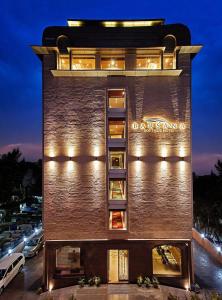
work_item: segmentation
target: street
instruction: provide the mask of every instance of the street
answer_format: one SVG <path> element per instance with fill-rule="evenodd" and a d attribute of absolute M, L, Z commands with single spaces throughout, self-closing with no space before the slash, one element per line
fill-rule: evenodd
<path fill-rule="evenodd" d="M 222 266 L 215 262 L 212 258 L 199 244 L 194 241 L 193 242 L 194 266 L 195 274 L 196 281 L 200 284 L 201 288 L 214 289 L 218 290 L 218 291 L 222 292 Z"/>
<path fill-rule="evenodd" d="M 42 260 L 43 254 L 43 249 L 38 255 L 38 256 L 32 258 L 26 259 L 26 263 L 21 273 L 17 275 L 5 289 L 3 293 L 0 297 L 0 299 L 9 300 L 7 299 L 14 300 L 35 300 L 39 298 L 39 297 L 40 296 L 36 295 L 36 290 L 41 286 L 42 278 L 42 274 L 43 264 Z"/>
<path fill-rule="evenodd" d="M 41 251 L 38 256 L 26 260 L 26 263 L 22 273 L 18 274 L 10 284 L 6 288 L 3 293 L 0 297 L 0 299 L 11 300 L 35 300 L 40 298 L 36 294 L 36 290 L 41 286 L 42 278 L 42 272 L 43 264 L 42 259 L 43 255 L 43 251 Z M 195 241 L 194 243 L 194 261 L 195 275 L 196 281 L 200 284 L 201 288 L 217 289 L 217 290 L 222 292 L 222 267 L 215 262 Z"/>

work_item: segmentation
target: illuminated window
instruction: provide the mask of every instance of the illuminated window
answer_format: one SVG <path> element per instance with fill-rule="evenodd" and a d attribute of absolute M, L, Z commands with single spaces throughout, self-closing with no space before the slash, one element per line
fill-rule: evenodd
<path fill-rule="evenodd" d="M 136 60 L 136 68 L 139 69 L 148 69 L 152 70 L 157 69 L 161 69 L 161 56 L 159 55 L 148 55 L 150 56 L 145 56 L 137 57 Z"/>
<path fill-rule="evenodd" d="M 120 139 L 125 138 L 125 121 L 109 121 L 109 138 L 116 138 Z"/>
<path fill-rule="evenodd" d="M 176 60 L 174 55 L 172 54 L 168 55 L 164 55 L 163 58 L 163 69 L 176 69 Z"/>
<path fill-rule="evenodd" d="M 58 69 L 61 70 L 70 70 L 70 56 L 67 54 L 61 55 L 63 54 L 59 54 L 58 57 Z"/>
<path fill-rule="evenodd" d="M 110 179 L 109 182 L 109 199 L 112 200 L 126 200 L 126 183 L 125 179 Z"/>
<path fill-rule="evenodd" d="M 153 274 L 157 275 L 172 276 L 181 275 L 181 250 L 177 247 L 169 245 L 163 245 L 155 247 L 152 251 L 153 269 Z"/>
<path fill-rule="evenodd" d="M 124 169 L 125 165 L 125 152 L 121 151 L 110 151 L 109 156 L 110 169 Z"/>
<path fill-rule="evenodd" d="M 56 250 L 56 274 L 62 276 L 80 274 L 84 274 L 84 270 L 82 265 L 81 262 L 80 252 L 80 248 L 77 248 L 69 246 L 65 246 Z"/>
<path fill-rule="evenodd" d="M 114 109 L 124 109 L 125 107 L 125 91 L 123 90 L 109 90 L 108 93 L 108 102 L 109 108 Z"/>
<path fill-rule="evenodd" d="M 125 61 L 123 57 L 101 57 L 101 69 L 114 70 L 124 70 L 125 68 Z"/>
<path fill-rule="evenodd" d="M 112 210 L 111 212 L 110 210 L 109 223 L 109 229 L 114 230 L 126 230 L 127 226 L 126 215 L 126 211 L 120 210 Z"/>
<path fill-rule="evenodd" d="M 91 56 L 72 56 L 72 70 L 82 70 L 95 69 L 95 57 Z"/>

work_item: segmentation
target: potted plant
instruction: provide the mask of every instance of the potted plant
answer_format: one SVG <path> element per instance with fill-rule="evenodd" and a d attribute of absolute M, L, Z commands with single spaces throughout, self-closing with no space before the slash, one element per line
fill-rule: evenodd
<path fill-rule="evenodd" d="M 152 286 L 151 281 L 149 277 L 145 277 L 144 279 L 144 283 L 147 288 L 150 288 Z"/>
<path fill-rule="evenodd" d="M 137 284 L 140 288 L 142 286 L 143 282 L 143 277 L 141 275 L 137 277 Z"/>
<path fill-rule="evenodd" d="M 201 290 L 199 285 L 196 283 L 192 284 L 191 285 L 190 291 L 197 293 L 196 294 L 200 293 L 200 289 Z"/>
<path fill-rule="evenodd" d="M 93 286 L 95 284 L 94 279 L 93 277 L 92 277 L 88 279 L 88 284 L 89 286 Z"/>
<path fill-rule="evenodd" d="M 84 287 L 85 283 L 85 279 L 83 278 L 82 278 L 78 281 L 79 287 L 83 288 L 81 287 Z"/>
<path fill-rule="evenodd" d="M 99 276 L 95 276 L 94 278 L 94 282 L 97 287 L 99 287 L 101 283 L 101 278 Z"/>
<path fill-rule="evenodd" d="M 159 287 L 159 283 L 158 279 L 154 276 L 153 275 L 152 282 L 154 288 L 158 288 Z"/>

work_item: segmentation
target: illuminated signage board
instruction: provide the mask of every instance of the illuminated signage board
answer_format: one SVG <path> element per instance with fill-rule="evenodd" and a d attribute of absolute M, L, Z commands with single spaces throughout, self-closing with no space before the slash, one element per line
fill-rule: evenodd
<path fill-rule="evenodd" d="M 186 129 L 186 126 L 184 122 L 180 122 L 176 121 L 172 122 L 163 118 L 155 117 L 145 117 L 142 122 L 137 122 L 137 121 L 132 123 L 132 129 L 137 131 L 148 132 L 154 132 L 152 133 L 161 132 L 171 132 L 180 131 Z"/>

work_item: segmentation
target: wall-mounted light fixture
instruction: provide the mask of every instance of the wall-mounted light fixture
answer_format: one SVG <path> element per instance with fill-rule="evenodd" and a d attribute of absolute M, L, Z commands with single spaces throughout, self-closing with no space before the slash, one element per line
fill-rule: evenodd
<path fill-rule="evenodd" d="M 98 157 L 95 157 L 95 160 L 98 160 Z"/>
<path fill-rule="evenodd" d="M 166 161 L 166 157 L 162 157 L 162 160 L 165 161 Z"/>
<path fill-rule="evenodd" d="M 140 157 L 138 155 L 137 160 L 140 160 Z"/>
<path fill-rule="evenodd" d="M 183 161 L 184 161 L 185 158 L 184 157 L 180 157 L 180 160 Z"/>

